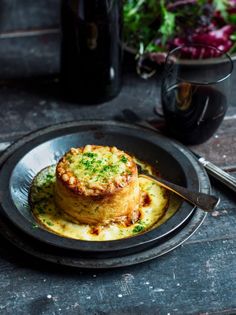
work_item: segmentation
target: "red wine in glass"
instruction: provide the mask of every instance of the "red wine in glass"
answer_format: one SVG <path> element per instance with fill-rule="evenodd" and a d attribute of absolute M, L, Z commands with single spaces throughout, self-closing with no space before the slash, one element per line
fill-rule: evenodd
<path fill-rule="evenodd" d="M 162 89 L 162 102 L 163 110 L 167 125 L 171 134 L 179 140 L 187 144 L 197 144 L 205 142 L 217 130 L 223 119 L 227 109 L 227 97 L 222 92 L 211 86 L 204 86 L 185 83 L 181 83 L 165 89 L 165 88 Z"/>
<path fill-rule="evenodd" d="M 186 60 L 186 46 L 178 47 L 168 53 L 165 64 L 161 90 L 161 96 L 162 108 L 168 133 L 182 142 L 186 144 L 199 144 L 208 140 L 216 131 L 220 125 L 224 117 L 227 110 L 230 93 L 230 79 L 233 69 L 233 63 L 229 55 L 212 46 L 197 44 L 191 44 L 191 49 L 198 51 L 198 59 L 190 60 Z M 201 50 L 204 52 L 207 48 L 212 54 L 212 58 L 204 59 L 204 55 Z"/>

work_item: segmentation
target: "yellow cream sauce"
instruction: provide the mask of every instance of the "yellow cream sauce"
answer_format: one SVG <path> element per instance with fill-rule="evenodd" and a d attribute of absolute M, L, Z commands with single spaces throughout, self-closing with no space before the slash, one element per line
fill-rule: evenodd
<path fill-rule="evenodd" d="M 140 189 L 141 193 L 140 212 L 140 217 L 138 221 L 128 226 L 120 223 L 111 223 L 110 225 L 102 226 L 101 225 L 93 226 L 86 224 L 80 224 L 72 222 L 63 214 L 57 208 L 54 202 L 55 166 L 49 166 L 38 173 L 33 181 L 30 194 L 30 201 L 33 214 L 36 219 L 39 226 L 43 227 L 51 232 L 64 237 L 89 241 L 100 241 L 115 240 L 134 236 L 156 227 L 168 220 L 177 210 L 180 204 L 180 201 L 166 190 L 147 178 L 139 178 Z M 140 165 L 151 173 L 152 173 L 151 167 L 148 165 Z"/>

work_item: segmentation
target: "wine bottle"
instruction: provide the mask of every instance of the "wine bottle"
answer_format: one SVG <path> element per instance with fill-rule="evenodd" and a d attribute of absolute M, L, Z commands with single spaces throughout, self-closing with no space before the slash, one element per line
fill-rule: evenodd
<path fill-rule="evenodd" d="M 61 15 L 61 75 L 62 89 L 68 99 L 81 103 L 99 103 L 107 101 L 117 96 L 121 88 L 122 46 L 122 0 L 62 0 Z"/>

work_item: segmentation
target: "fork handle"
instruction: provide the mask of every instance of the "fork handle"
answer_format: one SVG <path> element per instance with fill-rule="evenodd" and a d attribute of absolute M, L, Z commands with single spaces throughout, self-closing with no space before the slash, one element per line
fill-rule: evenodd
<path fill-rule="evenodd" d="M 170 190 L 184 199 L 195 205 L 201 209 L 207 212 L 212 212 L 218 204 L 220 200 L 220 198 L 212 195 L 206 194 L 199 192 L 192 191 L 186 188 L 156 177 L 152 175 L 139 174 L 140 177 L 142 177 L 153 180 L 161 186 L 165 187 L 166 189 Z"/>
<path fill-rule="evenodd" d="M 236 192 L 236 178 L 224 171 L 223 170 L 212 163 L 206 160 L 202 157 L 201 158 L 197 160 L 202 164 L 210 175 L 219 181 L 224 184 L 228 187 L 235 192 Z"/>

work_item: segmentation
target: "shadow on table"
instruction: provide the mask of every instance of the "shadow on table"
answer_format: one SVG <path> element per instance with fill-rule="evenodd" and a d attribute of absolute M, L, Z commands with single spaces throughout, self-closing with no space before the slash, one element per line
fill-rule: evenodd
<path fill-rule="evenodd" d="M 5 260 L 4 264 L 10 263 L 10 264 L 14 265 L 14 268 L 23 268 L 28 270 L 28 272 L 41 272 L 47 275 L 61 276 L 63 275 L 68 277 L 68 278 L 72 277 L 76 275 L 92 276 L 102 274 L 110 273 L 114 273 L 114 269 L 98 269 L 80 268 L 69 266 L 63 265 L 51 262 L 32 256 L 13 245 L 7 240 L 0 236 L 0 260 Z M 134 266 L 128 266 L 116 268 L 116 270 L 122 270 L 120 271 L 126 270 L 126 272 L 133 270 Z M 145 262 L 138 265 L 140 270 L 141 265 L 143 266 L 147 263 Z M 3 265 L 3 262 L 0 263 Z"/>
<path fill-rule="evenodd" d="M 129 109 L 125 109 L 118 115 L 114 116 L 114 120 L 118 121 L 119 122 L 127 123 L 133 125 L 138 125 L 138 126 L 146 128 L 151 129 L 156 132 L 158 132 L 164 135 L 168 136 L 168 131 L 167 131 L 165 123 L 164 118 L 161 112 L 159 113 L 154 113 L 156 114 L 152 116 L 156 118 L 154 118 L 146 120 L 142 119 L 143 118 L 134 111 Z"/>
<path fill-rule="evenodd" d="M 21 68 L 18 63 L 9 65 L 9 71 L 7 71 L 7 65 L 4 73 L 0 73 L 0 93 L 2 89 L 7 89 L 14 94 L 15 91 L 20 92 L 25 92 L 29 95 L 38 96 L 49 100 L 58 101 L 63 101 L 68 102 L 71 104 L 76 104 L 78 107 L 78 103 L 68 92 L 66 96 L 65 90 L 60 82 L 60 75 L 59 71 L 48 74 L 44 68 L 40 73 L 40 69 L 36 69 L 34 74 L 32 68 L 29 73 L 23 73 Z M 130 74 L 136 76 L 135 63 L 133 56 L 127 55 L 126 53 L 125 58 L 123 72 L 124 75 Z M 4 64 L 10 63 L 7 58 L 5 63 L 4 62 L 3 57 L 1 57 L 1 63 Z M 0 21 L 0 29 L 1 27 L 1 19 Z M 1 10 L 0 12 L 0 18 L 1 16 Z"/>

